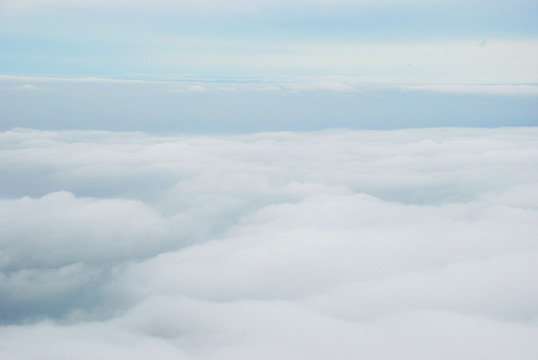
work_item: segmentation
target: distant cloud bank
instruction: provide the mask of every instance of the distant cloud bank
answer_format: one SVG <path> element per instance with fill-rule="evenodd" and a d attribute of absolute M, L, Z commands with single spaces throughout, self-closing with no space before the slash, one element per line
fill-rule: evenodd
<path fill-rule="evenodd" d="M 527 359 L 538 357 L 538 291 L 536 284 L 538 264 L 538 130 L 534 128 L 467 129 L 441 128 L 435 129 L 384 131 L 331 130 L 305 133 L 281 132 L 231 136 L 154 136 L 133 132 L 11 130 L 0 133 L 0 346 L 5 359 L 226 359 Z"/>
<path fill-rule="evenodd" d="M 129 79 L 98 77 L 40 77 L 0 75 L 0 106 L 2 110 L 1 132 L 17 127 L 57 130 L 72 129 L 124 131 L 142 131 L 161 134 L 247 133 L 269 131 L 309 131 L 333 128 L 370 129 L 389 129 L 459 126 L 470 127 L 537 126 L 538 86 L 529 83 L 513 84 L 484 84 L 392 83 L 382 84 L 370 83 L 359 77 L 343 76 L 283 78 L 279 80 L 244 78 L 235 81 L 227 77 L 202 78 L 191 75 L 173 76 L 167 80 L 161 77 L 140 76 Z"/>

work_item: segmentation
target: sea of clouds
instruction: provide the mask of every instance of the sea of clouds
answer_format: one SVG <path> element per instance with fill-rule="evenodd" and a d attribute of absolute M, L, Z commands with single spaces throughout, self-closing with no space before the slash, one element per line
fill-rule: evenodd
<path fill-rule="evenodd" d="M 235 136 L 158 136 L 129 132 L 11 130 L 0 133 L 0 343 L 1 359 L 201 359 L 537 359 L 538 346 L 538 128 L 463 129 L 441 128 L 386 131 L 335 130 L 306 133 L 265 133 Z"/>

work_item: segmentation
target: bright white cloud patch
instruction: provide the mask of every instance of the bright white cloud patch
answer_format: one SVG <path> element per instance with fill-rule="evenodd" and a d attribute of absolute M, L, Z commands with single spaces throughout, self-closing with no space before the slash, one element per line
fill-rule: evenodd
<path fill-rule="evenodd" d="M 535 359 L 538 354 L 538 287 L 538 131 L 533 128 L 479 130 L 454 128 L 371 132 L 338 130 L 313 133 L 270 133 L 240 136 L 203 136 L 157 137 L 139 133 L 8 131 L 0 134 L 0 271 L 0 347 L 6 359 L 130 358 L 135 359 L 358 359 Z"/>

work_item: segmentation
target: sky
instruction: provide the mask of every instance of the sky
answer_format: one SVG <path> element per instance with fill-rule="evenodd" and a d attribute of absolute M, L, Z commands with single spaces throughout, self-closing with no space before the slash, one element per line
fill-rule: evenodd
<path fill-rule="evenodd" d="M 275 359 L 534 360 L 538 358 L 538 33 L 537 1 L 463 0 L 229 0 L 0 0 L 0 346 L 2 360 L 140 359 L 209 360 Z"/>
<path fill-rule="evenodd" d="M 290 130 L 318 130 L 327 128 L 386 129 L 441 126 L 536 126 L 538 86 L 538 26 L 535 20 L 538 9 L 536 1 L 427 1 L 415 0 L 353 1 L 349 0 L 235 1 L 114 0 L 110 1 L 2 0 L 0 4 L 0 105 L 5 109 L 0 128 L 6 130 L 16 127 L 70 129 L 126 130 L 181 133 L 227 133 Z M 300 118 L 317 116 L 321 117 L 307 126 Z M 448 111 L 453 114 L 452 119 L 438 117 Z M 402 125 L 395 117 L 406 119 Z M 140 104 L 136 112 L 131 104 Z M 219 114 L 218 122 L 211 110 Z"/>
<path fill-rule="evenodd" d="M 2 11 L 2 73 L 17 75 L 75 77 L 86 76 L 127 78 L 148 77 L 152 79 L 191 76 L 201 79 L 247 80 L 304 77 L 343 76 L 356 77 L 360 82 L 419 83 L 537 83 L 536 64 L 538 26 L 534 20 L 538 5 L 533 1 L 518 0 L 508 3 L 501 1 L 350 1 L 244 1 L 172 1 L 168 0 L 110 1 L 4 1 L 0 4 Z"/>

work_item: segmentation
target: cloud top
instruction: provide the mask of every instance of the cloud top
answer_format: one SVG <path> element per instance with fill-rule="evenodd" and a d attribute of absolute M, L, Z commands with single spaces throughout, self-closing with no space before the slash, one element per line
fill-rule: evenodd
<path fill-rule="evenodd" d="M 538 353 L 537 292 L 536 288 L 538 217 L 538 132 L 533 128 L 467 129 L 448 128 L 389 131 L 332 130 L 309 133 L 263 133 L 238 136 L 151 136 L 139 133 L 15 130 L 0 133 L 0 225 L 3 235 L 0 241 L 0 346 L 8 359 L 81 357 L 130 358 L 195 359 L 281 358 L 285 359 L 438 358 L 534 359 Z"/>

